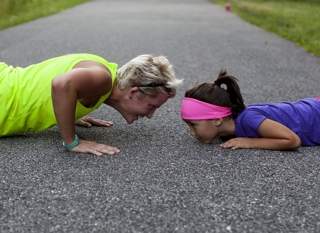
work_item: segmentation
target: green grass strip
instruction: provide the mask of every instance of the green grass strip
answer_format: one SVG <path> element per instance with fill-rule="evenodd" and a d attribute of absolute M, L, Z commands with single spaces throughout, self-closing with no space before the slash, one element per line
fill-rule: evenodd
<path fill-rule="evenodd" d="M 315 55 L 320 56 L 320 0 L 251 0 L 232 0 L 231 2 L 233 11 L 237 13 L 242 18 L 251 23 L 281 36 L 292 41 L 301 46 L 307 51 Z M 213 1 L 223 5 L 228 1 L 224 0 L 216 0 Z"/>
<path fill-rule="evenodd" d="M 0 0 L 0 29 L 2 29 L 19 24 L 52 14 L 56 13 L 63 10 L 74 6 L 81 3 L 88 1 L 89 0 Z"/>

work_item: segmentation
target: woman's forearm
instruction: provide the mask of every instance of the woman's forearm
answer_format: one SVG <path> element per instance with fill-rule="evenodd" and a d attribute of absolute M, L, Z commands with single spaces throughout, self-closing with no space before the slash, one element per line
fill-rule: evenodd
<path fill-rule="evenodd" d="M 52 85 L 52 92 L 53 106 L 58 126 L 62 137 L 65 143 L 70 143 L 73 141 L 75 133 L 75 115 L 77 96 L 76 91 L 72 87 L 72 85 L 53 80 Z"/>

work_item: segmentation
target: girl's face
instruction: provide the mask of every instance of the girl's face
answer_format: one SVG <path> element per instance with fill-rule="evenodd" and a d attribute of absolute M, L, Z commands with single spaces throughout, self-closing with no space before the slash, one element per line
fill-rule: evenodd
<path fill-rule="evenodd" d="M 221 124 L 220 121 L 214 120 L 199 120 L 195 121 L 191 120 L 188 120 L 187 123 L 191 131 L 192 136 L 193 136 L 203 143 L 212 143 L 213 140 L 219 136 L 218 133 L 218 126 Z"/>

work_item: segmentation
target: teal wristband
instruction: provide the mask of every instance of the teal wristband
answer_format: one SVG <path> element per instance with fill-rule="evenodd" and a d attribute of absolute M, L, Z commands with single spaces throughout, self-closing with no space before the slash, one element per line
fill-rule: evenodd
<path fill-rule="evenodd" d="M 79 137 L 75 134 L 73 141 L 69 144 L 66 144 L 63 140 L 63 145 L 68 151 L 72 151 L 72 149 L 79 145 L 80 141 L 79 142 Z"/>

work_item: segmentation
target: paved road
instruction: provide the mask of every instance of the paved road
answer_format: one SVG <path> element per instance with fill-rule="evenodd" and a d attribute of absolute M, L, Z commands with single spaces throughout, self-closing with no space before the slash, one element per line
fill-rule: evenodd
<path fill-rule="evenodd" d="M 80 156 L 64 152 L 56 127 L 42 134 L 0 139 L 0 232 L 255 232 L 320 232 L 319 185 L 320 147 L 302 148 L 295 152 L 277 152 L 250 150 L 229 151 L 221 149 L 215 145 L 200 145 L 189 136 L 185 126 L 179 119 L 178 106 L 185 89 L 196 83 L 214 78 L 222 67 L 239 77 L 244 97 L 247 103 L 267 101 L 291 100 L 307 96 L 320 95 L 319 81 L 320 59 L 308 54 L 294 44 L 246 23 L 206 0 L 95 0 L 56 15 L 41 19 L 0 32 L 0 59 L 15 65 L 27 65 L 49 57 L 74 52 L 89 52 L 101 54 L 112 61 L 122 64 L 134 56 L 144 53 L 165 54 L 175 65 L 177 76 L 186 79 L 176 98 L 161 108 L 153 119 L 138 122 L 128 127 L 117 112 L 108 108 L 102 108 L 93 115 L 112 120 L 116 123 L 111 129 L 78 129 L 80 136 L 119 146 L 123 152 L 117 157 L 97 157 L 84 155 Z"/>

